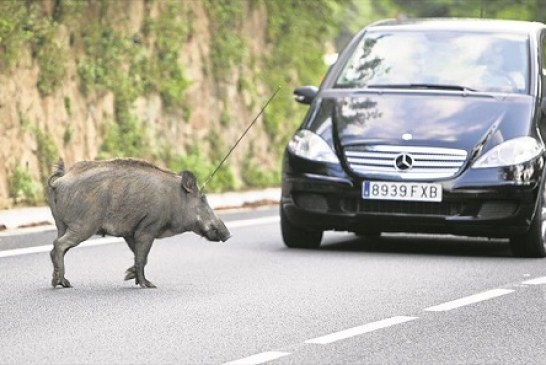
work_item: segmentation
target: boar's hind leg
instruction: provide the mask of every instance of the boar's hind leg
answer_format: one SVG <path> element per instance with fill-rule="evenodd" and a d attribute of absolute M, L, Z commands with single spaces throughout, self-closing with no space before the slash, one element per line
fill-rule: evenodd
<path fill-rule="evenodd" d="M 124 280 L 126 281 L 134 279 L 136 279 L 136 270 L 134 265 L 133 265 L 126 270 L 126 275 Z M 133 238 L 134 237 L 124 237 L 125 240 L 128 246 L 135 255 L 135 242 Z M 135 284 L 138 284 L 137 280 L 135 280 Z"/>
<path fill-rule="evenodd" d="M 65 273 L 64 256 L 69 249 L 76 246 L 90 237 L 92 235 L 83 235 L 75 232 L 68 229 L 62 236 L 54 240 L 54 248 L 51 250 L 50 255 L 54 268 L 53 272 L 52 285 L 54 287 L 60 285 L 64 287 L 71 287 L 70 282 L 64 277 Z"/>
<path fill-rule="evenodd" d="M 153 236 L 145 235 L 135 235 L 135 244 L 134 248 L 135 256 L 135 263 L 134 267 L 136 275 L 136 284 L 140 285 L 141 288 L 155 288 L 155 285 L 146 279 L 144 273 L 144 268 L 147 262 L 147 258 L 153 242 L 154 238 Z"/>

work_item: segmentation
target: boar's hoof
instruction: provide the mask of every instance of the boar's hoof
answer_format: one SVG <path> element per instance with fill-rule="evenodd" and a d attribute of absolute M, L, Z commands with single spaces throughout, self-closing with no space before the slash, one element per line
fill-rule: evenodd
<path fill-rule="evenodd" d="M 152 283 L 146 279 L 144 279 L 144 283 L 140 283 L 139 279 L 137 277 L 136 270 L 134 266 L 132 266 L 126 270 L 126 275 L 124 280 L 126 281 L 134 279 L 135 281 L 135 285 L 140 285 L 141 288 L 156 288 L 156 286 Z"/>
<path fill-rule="evenodd" d="M 136 271 L 134 267 L 135 266 L 133 266 L 126 270 L 126 275 L 124 279 L 126 281 L 131 280 L 136 278 Z"/>
<path fill-rule="evenodd" d="M 71 287 L 71 285 L 69 281 L 65 278 L 61 278 L 55 277 L 52 280 L 52 284 L 53 288 L 55 288 L 59 285 L 60 285 L 65 288 L 67 288 Z"/>
<path fill-rule="evenodd" d="M 146 279 L 144 279 L 144 283 L 139 283 L 137 278 L 137 282 L 136 284 L 140 285 L 141 288 L 158 288 L 155 285 Z"/>
<path fill-rule="evenodd" d="M 135 280 L 135 284 L 140 286 L 143 289 L 153 289 L 158 288 L 150 281 L 147 280 L 149 279 L 144 279 L 144 282 L 142 282 L 136 278 Z"/>

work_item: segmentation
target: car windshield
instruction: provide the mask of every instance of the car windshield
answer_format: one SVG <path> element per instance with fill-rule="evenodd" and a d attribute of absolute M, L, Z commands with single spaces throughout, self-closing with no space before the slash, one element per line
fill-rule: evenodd
<path fill-rule="evenodd" d="M 528 93 L 529 67 L 529 41 L 527 35 L 472 32 L 426 31 L 399 31 L 383 32 L 375 31 L 367 32 L 356 48 L 337 80 L 336 87 L 341 88 L 391 87 L 481 91 L 488 92 Z"/>

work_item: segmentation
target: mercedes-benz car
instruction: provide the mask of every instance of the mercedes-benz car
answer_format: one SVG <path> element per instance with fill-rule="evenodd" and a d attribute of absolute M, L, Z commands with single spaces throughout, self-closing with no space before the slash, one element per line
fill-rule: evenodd
<path fill-rule="evenodd" d="M 349 231 L 364 236 L 377 236 L 384 232 L 414 232 L 509 238 L 513 254 L 525 257 L 545 257 L 546 197 L 544 185 L 546 113 L 546 25 L 535 22 L 471 19 L 382 20 L 364 28 L 350 42 L 327 73 L 320 86 L 302 86 L 293 91 L 295 100 L 310 106 L 303 122 L 287 145 L 283 161 L 282 194 L 280 209 L 282 235 L 286 246 L 301 248 L 319 247 L 325 230 Z"/>

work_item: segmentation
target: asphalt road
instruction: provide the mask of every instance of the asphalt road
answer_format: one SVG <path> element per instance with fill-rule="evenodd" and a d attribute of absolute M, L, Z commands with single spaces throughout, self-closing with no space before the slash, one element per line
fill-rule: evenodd
<path fill-rule="evenodd" d="M 132 265 L 132 256 L 126 245 L 110 238 L 95 237 L 69 252 L 66 257 L 67 276 L 74 288 L 53 290 L 50 286 L 52 268 L 48 254 L 55 231 L 0 237 L 0 363 L 18 363 L 217 364 L 229 362 L 287 364 L 468 364 L 546 364 L 546 260 L 512 258 L 506 241 L 411 235 L 389 235 L 367 240 L 343 233 L 327 233 L 322 248 L 315 250 L 286 249 L 282 243 L 276 208 L 221 215 L 234 235 L 228 243 L 211 243 L 190 233 L 156 241 L 151 251 L 146 273 L 158 289 L 140 289 L 130 282 L 123 282 L 125 269 Z"/>

